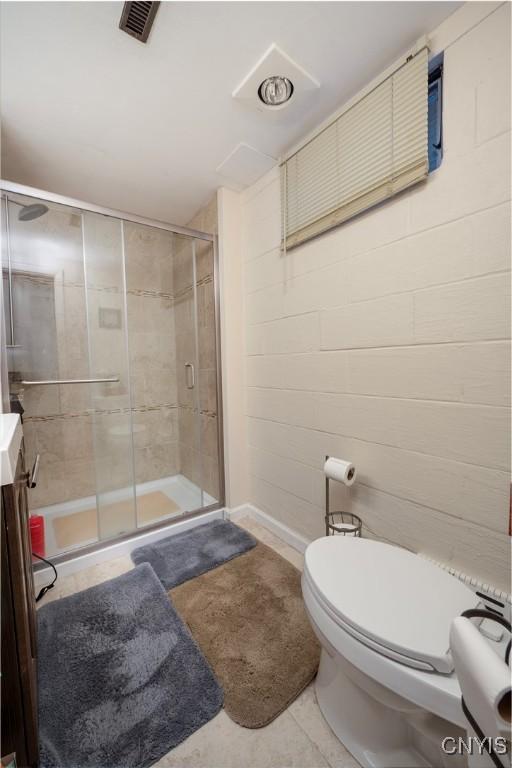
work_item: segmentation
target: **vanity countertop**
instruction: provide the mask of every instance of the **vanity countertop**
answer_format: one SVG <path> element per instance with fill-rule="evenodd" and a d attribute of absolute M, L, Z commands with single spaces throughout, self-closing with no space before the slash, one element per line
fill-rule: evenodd
<path fill-rule="evenodd" d="M 19 414 L 10 413 L 0 414 L 0 485 L 7 485 L 12 483 L 14 479 L 22 437 L 22 428 Z"/>

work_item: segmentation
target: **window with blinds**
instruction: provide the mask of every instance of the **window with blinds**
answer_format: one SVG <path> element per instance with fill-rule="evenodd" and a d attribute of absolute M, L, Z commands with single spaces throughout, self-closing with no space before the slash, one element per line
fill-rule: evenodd
<path fill-rule="evenodd" d="M 282 163 L 281 168 L 282 245 L 285 251 L 333 227 L 425 178 L 428 173 L 428 50 L 424 48 Z"/>

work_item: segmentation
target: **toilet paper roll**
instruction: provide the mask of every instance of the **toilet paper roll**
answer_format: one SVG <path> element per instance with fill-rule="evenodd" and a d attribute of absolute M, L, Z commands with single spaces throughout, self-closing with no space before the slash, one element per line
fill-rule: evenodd
<path fill-rule="evenodd" d="M 338 458 L 330 457 L 326 461 L 324 465 L 324 473 L 329 478 L 343 483 L 348 486 L 351 486 L 354 482 L 356 475 L 356 469 L 352 463 Z"/>

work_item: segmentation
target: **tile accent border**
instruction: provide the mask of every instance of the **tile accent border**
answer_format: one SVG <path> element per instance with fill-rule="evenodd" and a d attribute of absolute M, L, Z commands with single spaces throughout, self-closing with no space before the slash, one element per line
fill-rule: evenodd
<path fill-rule="evenodd" d="M 168 404 L 148 405 L 111 409 L 90 409 L 79 412 L 73 412 L 57 414 L 52 414 L 44 416 L 28 416 L 23 419 L 24 423 L 37 422 L 43 422 L 57 420 L 62 420 L 70 418 L 80 418 L 99 415 L 100 416 L 118 414 L 129 414 L 135 412 L 141 413 L 166 409 L 170 410 L 179 408 L 178 404 L 173 403 Z"/>

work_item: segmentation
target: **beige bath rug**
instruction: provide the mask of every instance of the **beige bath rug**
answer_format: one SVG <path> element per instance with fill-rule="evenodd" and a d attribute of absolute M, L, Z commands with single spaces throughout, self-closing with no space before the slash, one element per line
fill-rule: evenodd
<path fill-rule="evenodd" d="M 56 544 L 59 549 L 65 549 L 90 540 L 98 539 L 97 512 L 96 507 L 54 518 L 53 523 Z M 101 532 L 102 538 L 108 538 L 133 529 L 134 525 L 134 512 L 133 499 L 100 506 L 101 526 Z M 161 517 L 171 515 L 180 511 L 180 507 L 171 499 L 162 492 L 158 491 L 142 495 L 137 497 L 137 518 L 139 527 L 153 522 Z"/>
<path fill-rule="evenodd" d="M 177 610 L 188 625 L 224 690 L 224 704 L 227 714 L 243 727 L 256 728 L 265 726 L 278 716 L 303 690 L 315 676 L 318 667 L 320 648 L 306 615 L 302 597 L 299 571 L 265 544 L 258 543 L 251 551 L 173 589 L 169 593 Z"/>

